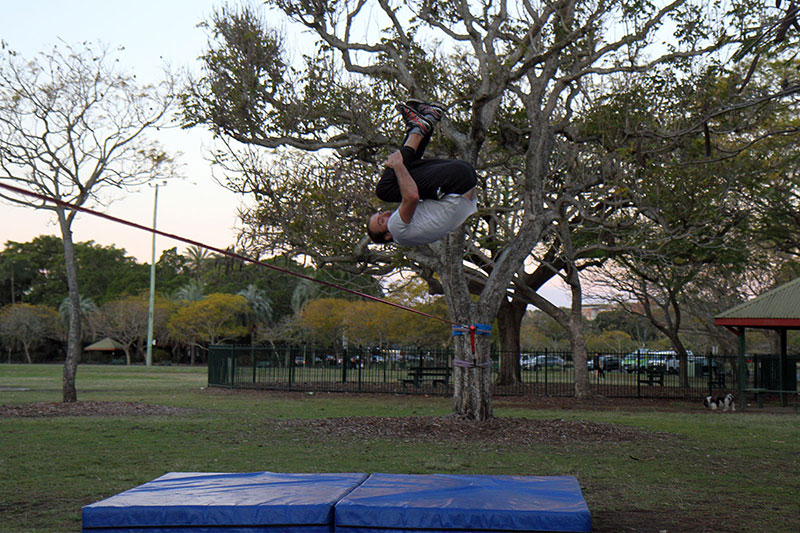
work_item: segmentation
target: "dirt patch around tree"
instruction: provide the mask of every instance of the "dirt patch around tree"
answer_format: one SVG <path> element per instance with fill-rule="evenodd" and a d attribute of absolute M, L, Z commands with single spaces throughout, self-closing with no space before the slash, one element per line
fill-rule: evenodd
<path fill-rule="evenodd" d="M 352 417 L 317 419 L 296 419 L 279 421 L 278 427 L 298 427 L 317 432 L 325 437 L 344 438 L 376 438 L 395 439 L 406 442 L 474 442 L 497 444 L 510 446 L 536 444 L 590 443 L 595 442 L 626 442 L 675 438 L 665 433 L 648 432 L 638 429 L 615 424 L 557 419 L 497 418 L 482 422 L 460 419 L 450 416 L 441 417 L 415 416 L 411 417 Z"/>

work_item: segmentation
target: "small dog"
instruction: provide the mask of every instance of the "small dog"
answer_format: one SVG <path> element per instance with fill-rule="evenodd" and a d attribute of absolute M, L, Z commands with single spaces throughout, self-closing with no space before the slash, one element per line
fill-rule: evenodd
<path fill-rule="evenodd" d="M 735 411 L 735 399 L 733 395 L 729 393 L 722 397 L 707 396 L 703 401 L 703 405 L 707 408 L 713 411 L 720 409 L 723 411 Z"/>

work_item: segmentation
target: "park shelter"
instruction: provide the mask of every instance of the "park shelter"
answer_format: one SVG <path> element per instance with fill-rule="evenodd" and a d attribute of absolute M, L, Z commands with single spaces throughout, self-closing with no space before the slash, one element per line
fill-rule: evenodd
<path fill-rule="evenodd" d="M 124 347 L 118 342 L 108 337 L 103 339 L 88 346 L 84 348 L 84 351 L 111 351 L 124 350 Z"/>
<path fill-rule="evenodd" d="M 124 348 L 121 343 L 109 337 L 107 337 L 85 347 L 83 352 L 100 352 L 92 357 L 99 357 L 101 362 L 121 363 L 125 362 L 124 354 L 125 354 Z M 86 355 L 86 359 L 90 356 Z"/>
<path fill-rule="evenodd" d="M 745 329 L 766 329 L 778 332 L 780 341 L 779 357 L 777 366 L 778 374 L 779 393 L 783 404 L 786 405 L 787 399 L 784 393 L 797 391 L 797 379 L 794 365 L 790 365 L 787 354 L 787 331 L 792 330 L 800 330 L 800 277 L 766 292 L 744 303 L 734 307 L 716 316 L 715 325 L 724 326 L 738 336 L 739 346 L 738 365 L 740 369 L 746 369 L 746 352 Z M 745 398 L 747 373 L 743 371 L 739 371 L 739 403 L 741 408 L 746 405 Z"/>

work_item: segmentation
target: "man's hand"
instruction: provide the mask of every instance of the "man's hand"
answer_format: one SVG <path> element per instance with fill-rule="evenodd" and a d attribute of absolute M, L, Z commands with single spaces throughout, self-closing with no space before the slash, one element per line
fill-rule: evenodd
<path fill-rule="evenodd" d="M 398 150 L 393 153 L 389 156 L 384 164 L 387 167 L 395 170 L 399 167 L 404 166 L 403 158 L 402 157 L 402 153 Z"/>

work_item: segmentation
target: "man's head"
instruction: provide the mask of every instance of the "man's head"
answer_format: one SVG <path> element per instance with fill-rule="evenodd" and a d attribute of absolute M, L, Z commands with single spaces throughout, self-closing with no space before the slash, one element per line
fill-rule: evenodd
<path fill-rule="evenodd" d="M 367 226 L 367 232 L 372 241 L 379 244 L 386 244 L 393 241 L 391 234 L 388 230 L 388 221 L 392 213 L 389 211 L 382 211 L 373 215 L 368 219 Z"/>

